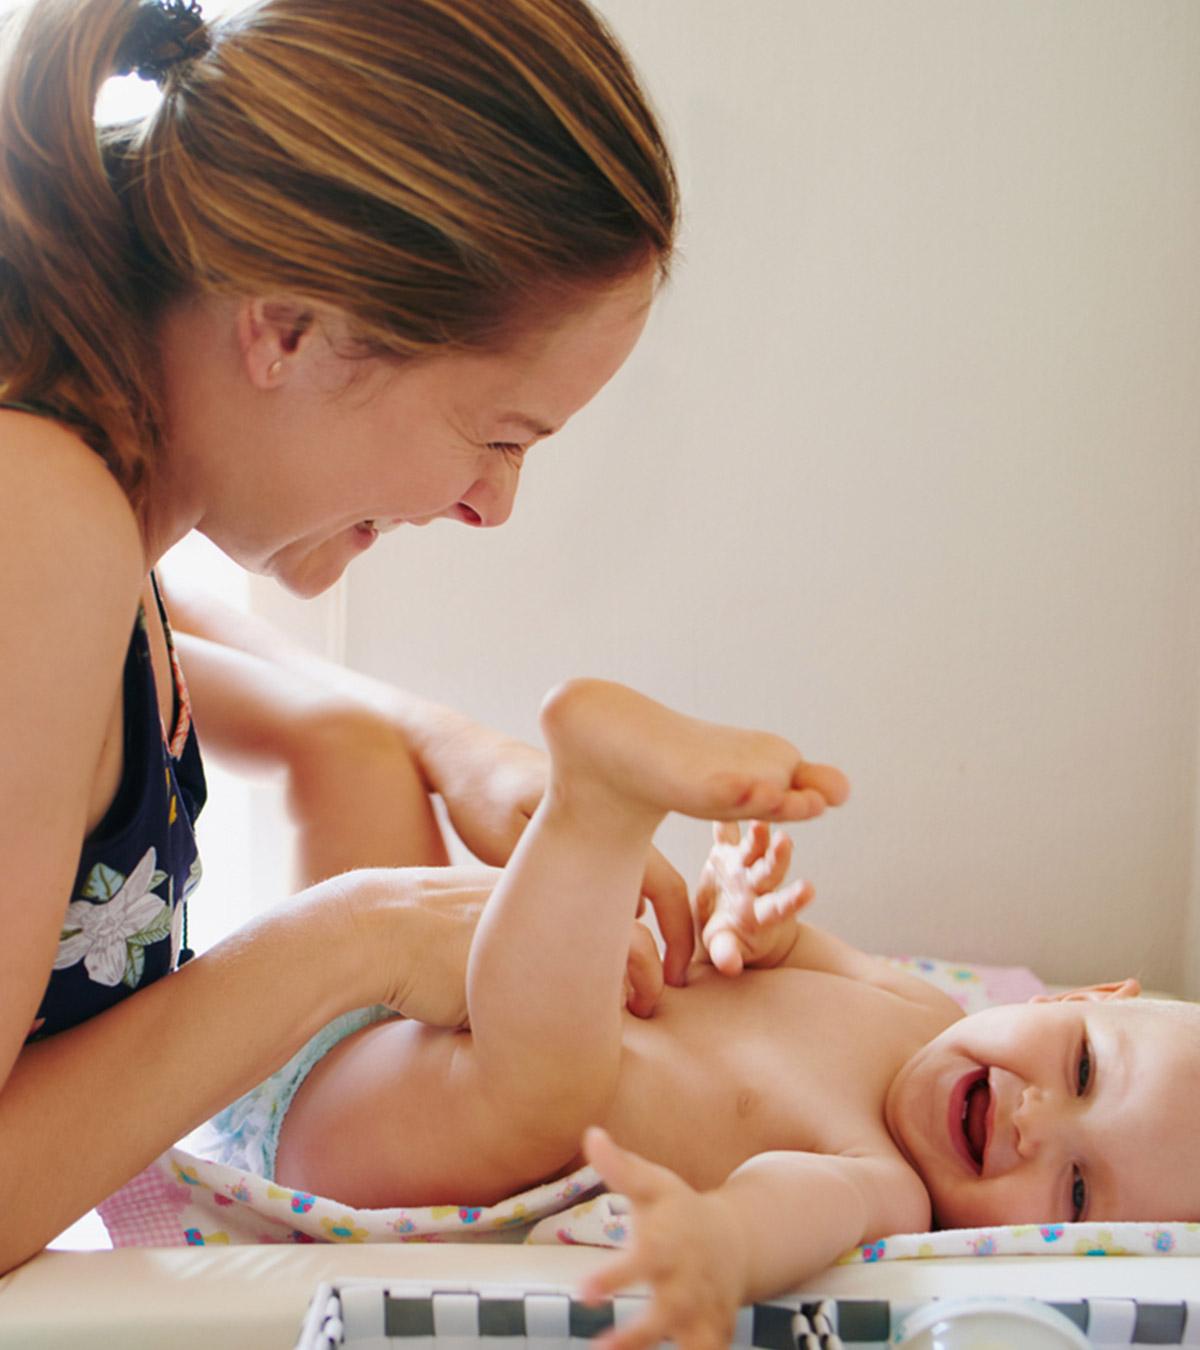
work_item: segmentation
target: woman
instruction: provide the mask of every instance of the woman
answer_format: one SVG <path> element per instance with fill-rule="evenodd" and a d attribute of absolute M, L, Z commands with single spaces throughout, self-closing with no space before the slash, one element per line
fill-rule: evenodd
<path fill-rule="evenodd" d="M 208 25 L 188 0 L 37 0 L 5 17 L 0 56 L 0 491 L 7 515 L 0 547 L 0 862 L 0 1203 L 7 1214 L 0 1269 L 13 1267 L 205 1117 L 266 1076 L 337 1013 L 378 1001 L 446 1026 L 463 1020 L 463 961 L 487 869 L 380 870 L 429 857 L 429 841 L 401 834 L 404 793 L 440 791 L 463 838 L 485 862 L 503 862 L 542 788 L 541 758 L 459 717 L 368 681 L 340 680 L 257 629 L 198 608 L 182 616 L 194 635 L 173 641 L 152 567 L 179 538 L 197 528 L 239 563 L 308 596 L 328 588 L 384 528 L 442 517 L 487 527 L 507 519 L 525 454 L 591 398 L 629 355 L 670 255 L 676 218 L 675 180 L 660 136 L 622 52 L 581 0 L 265 0 L 227 22 Z M 205 797 L 196 726 L 219 751 L 287 768 L 311 887 L 178 970 L 185 902 L 199 875 L 192 825 Z M 104 78 L 129 69 L 160 81 L 165 98 L 146 122 L 96 131 L 92 109 Z M 660 861 L 646 885 L 668 936 L 668 979 L 686 966 L 691 933 L 680 882 Z"/>

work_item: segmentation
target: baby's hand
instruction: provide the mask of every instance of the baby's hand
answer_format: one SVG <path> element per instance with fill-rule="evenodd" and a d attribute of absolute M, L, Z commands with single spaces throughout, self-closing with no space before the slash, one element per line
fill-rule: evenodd
<path fill-rule="evenodd" d="M 791 858 L 792 844 L 788 834 L 755 820 L 742 839 L 737 822 L 714 823 L 714 843 L 692 901 L 703 945 L 714 968 L 723 975 L 736 976 L 747 966 L 772 967 L 785 960 L 796 938 L 795 914 L 813 899 L 812 885 L 801 880 L 777 890 L 786 875 Z"/>
<path fill-rule="evenodd" d="M 583 1153 L 610 1189 L 627 1196 L 633 1207 L 633 1235 L 630 1247 L 584 1281 L 580 1293 L 586 1302 L 598 1302 L 637 1282 L 651 1285 L 652 1295 L 644 1313 L 594 1341 L 599 1350 L 647 1350 L 671 1339 L 682 1350 L 721 1350 L 731 1344 L 744 1281 L 743 1260 L 734 1248 L 734 1235 L 715 1195 L 698 1193 L 673 1172 L 616 1145 L 604 1130 L 593 1127 L 586 1132 Z"/>

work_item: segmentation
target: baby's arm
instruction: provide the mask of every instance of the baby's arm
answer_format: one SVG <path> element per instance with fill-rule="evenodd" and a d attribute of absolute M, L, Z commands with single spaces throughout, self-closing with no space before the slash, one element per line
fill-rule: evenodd
<path fill-rule="evenodd" d="M 961 1011 L 946 995 L 927 982 L 882 957 L 861 951 L 841 938 L 796 917 L 815 895 L 811 884 L 799 880 L 783 886 L 791 856 L 791 840 L 785 833 L 755 820 L 743 838 L 736 824 L 719 823 L 714 826 L 714 844 L 692 901 L 700 950 L 721 974 L 735 977 L 745 968 L 791 968 L 818 971 L 868 983 L 957 1016 Z"/>
<path fill-rule="evenodd" d="M 798 930 L 793 916 L 815 896 L 810 884 L 801 880 L 783 886 L 793 852 L 790 836 L 759 821 L 752 821 L 743 838 L 737 822 L 713 822 L 713 845 L 692 899 L 700 951 L 720 973 L 736 977 L 745 967 L 772 968 L 782 963 L 790 952 Z"/>
<path fill-rule="evenodd" d="M 684 1350 L 729 1345 L 740 1305 L 780 1294 L 822 1270 L 855 1245 L 896 1231 L 922 1231 L 930 1222 L 929 1198 L 916 1174 L 897 1157 L 854 1157 L 778 1152 L 759 1155 L 742 1164 L 717 1190 L 696 1192 L 673 1172 L 616 1146 L 604 1132 L 594 1128 L 585 1139 L 586 1154 L 611 1188 L 627 1196 L 633 1204 L 632 1246 L 584 1282 L 582 1295 L 590 1301 L 600 1301 L 635 1283 L 649 1284 L 653 1295 L 645 1314 L 604 1338 L 604 1350 L 640 1350 L 671 1338 Z"/>

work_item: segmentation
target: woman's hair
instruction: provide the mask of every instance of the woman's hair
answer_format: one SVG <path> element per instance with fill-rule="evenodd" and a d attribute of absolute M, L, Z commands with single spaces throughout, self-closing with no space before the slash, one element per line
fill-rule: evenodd
<path fill-rule="evenodd" d="M 153 330 L 165 304 L 193 293 L 287 296 L 349 315 L 356 353 L 404 359 L 439 349 L 498 347 L 541 314 L 653 260 L 665 271 L 677 226 L 677 186 L 663 138 L 624 53 L 585 0 L 266 0 L 191 34 L 165 72 L 163 103 L 145 121 L 97 130 L 93 113 L 100 86 L 116 70 L 153 64 L 129 54 L 139 40 L 154 45 L 164 16 L 189 10 L 184 0 L 34 0 L 4 18 L 0 35 L 0 399 L 31 403 L 76 428 L 105 458 L 136 504 L 143 495 L 164 428 Z"/>

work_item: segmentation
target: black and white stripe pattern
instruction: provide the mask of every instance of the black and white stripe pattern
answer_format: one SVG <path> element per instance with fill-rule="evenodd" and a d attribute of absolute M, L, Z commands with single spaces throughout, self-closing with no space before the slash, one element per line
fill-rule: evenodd
<path fill-rule="evenodd" d="M 295 1350 L 459 1350 L 482 1344 L 501 1350 L 521 1342 L 536 1350 L 576 1350 L 602 1331 L 637 1316 L 646 1301 L 640 1296 L 618 1297 L 595 1308 L 576 1301 L 566 1289 L 541 1286 L 518 1289 L 506 1286 L 449 1282 L 444 1287 L 419 1281 L 347 1280 L 317 1288 Z M 758 1350 L 886 1350 L 900 1326 L 923 1302 L 782 1299 L 741 1309 L 733 1345 Z M 1118 1298 L 1091 1298 L 1066 1302 L 1046 1301 L 1082 1329 L 1095 1347 L 1151 1345 L 1200 1348 L 1200 1300 L 1152 1302 Z"/>

